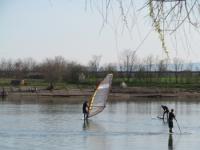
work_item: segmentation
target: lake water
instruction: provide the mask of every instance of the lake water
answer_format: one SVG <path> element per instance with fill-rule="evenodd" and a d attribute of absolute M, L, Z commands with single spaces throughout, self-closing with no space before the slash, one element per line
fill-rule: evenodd
<path fill-rule="evenodd" d="M 82 112 L 82 104 L 66 103 L 55 103 L 56 99 L 55 97 L 55 101 L 46 103 L 31 102 L 11 101 L 7 100 L 1 101 L 0 108 L 0 149 L 5 150 L 123 150 L 121 149 L 130 150 L 199 150 L 200 144 L 200 122 L 199 118 L 200 114 L 200 100 L 176 100 L 166 99 L 164 100 L 142 99 L 135 101 L 117 102 L 109 103 L 102 113 L 84 122 Z M 156 117 L 162 114 L 161 103 L 175 109 L 175 113 L 181 130 L 181 135 L 176 123 L 174 121 L 174 135 L 168 135 L 168 125 Z"/>

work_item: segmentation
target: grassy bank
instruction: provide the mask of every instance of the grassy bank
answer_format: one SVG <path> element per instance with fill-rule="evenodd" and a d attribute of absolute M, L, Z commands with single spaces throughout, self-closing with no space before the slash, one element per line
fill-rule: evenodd
<path fill-rule="evenodd" d="M 176 83 L 172 80 L 168 81 L 163 79 L 163 80 L 139 80 L 134 79 L 128 80 L 120 78 L 114 78 L 111 91 L 110 92 L 110 98 L 113 100 L 131 100 L 135 98 L 137 99 L 141 97 L 154 98 L 160 98 L 164 97 L 169 98 L 184 98 L 188 97 L 193 98 L 200 98 L 200 87 L 198 83 Z M 49 82 L 41 79 L 37 80 L 38 79 L 25 79 L 25 85 L 12 86 L 10 83 L 12 79 L 0 79 L 0 85 L 3 89 L 3 86 L 7 92 L 9 97 L 33 96 L 50 97 L 77 98 L 82 100 L 83 98 L 92 96 L 97 85 L 103 79 L 90 79 L 78 84 L 67 82 L 69 83 L 63 82 L 57 82 L 55 85 L 53 90 L 47 90 L 48 86 L 49 86 Z M 121 84 L 123 82 L 127 83 L 127 87 L 122 87 Z M 0 88 L 0 93 L 2 90 Z"/>
<path fill-rule="evenodd" d="M 198 78 L 190 78 L 192 79 L 185 78 L 181 78 L 177 80 L 173 77 L 169 78 L 163 78 L 153 78 L 144 80 L 140 79 L 133 78 L 128 80 L 129 79 L 123 78 L 114 78 L 113 81 L 112 86 L 116 88 L 120 88 L 122 82 L 126 82 L 127 87 L 134 87 L 151 88 L 155 88 L 172 89 L 176 88 L 177 89 L 191 91 L 200 91 L 200 79 Z M 91 79 L 86 79 L 85 81 L 77 83 L 67 82 L 56 82 L 54 87 L 59 90 L 63 89 L 80 88 L 78 89 L 91 88 L 95 88 L 102 79 L 103 78 L 97 78 L 99 79 L 93 78 L 89 78 Z M 25 84 L 16 86 L 14 87 L 34 87 L 46 89 L 49 86 L 49 82 L 46 81 L 42 79 L 25 79 Z M 13 79 L 5 78 L 1 78 L 0 81 L 0 87 L 11 87 L 11 80 Z"/>

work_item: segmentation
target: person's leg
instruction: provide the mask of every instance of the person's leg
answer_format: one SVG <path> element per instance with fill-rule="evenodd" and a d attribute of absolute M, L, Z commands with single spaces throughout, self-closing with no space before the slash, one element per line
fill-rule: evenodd
<path fill-rule="evenodd" d="M 84 112 L 84 121 L 86 118 L 86 114 Z"/>
<path fill-rule="evenodd" d="M 86 119 L 88 119 L 88 117 L 89 113 L 87 111 L 86 115 Z"/>
<path fill-rule="evenodd" d="M 172 133 L 173 123 L 170 119 L 168 122 L 169 126 L 169 132 Z"/>
<path fill-rule="evenodd" d="M 164 111 L 163 116 L 163 121 L 166 113 L 166 112 L 167 111 Z"/>
<path fill-rule="evenodd" d="M 173 122 L 172 120 L 171 132 L 173 133 L 172 128 L 173 130 Z"/>
<path fill-rule="evenodd" d="M 169 132 L 172 133 L 172 128 L 169 128 Z"/>

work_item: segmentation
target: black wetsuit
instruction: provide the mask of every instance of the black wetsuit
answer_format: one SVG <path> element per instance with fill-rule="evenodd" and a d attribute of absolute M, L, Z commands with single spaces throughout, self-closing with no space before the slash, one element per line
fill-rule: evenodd
<path fill-rule="evenodd" d="M 167 118 L 168 120 L 168 116 L 169 110 L 167 106 L 161 105 L 161 106 L 163 109 L 164 110 L 163 115 L 163 120 L 165 115 L 166 114 L 167 114 Z"/>
<path fill-rule="evenodd" d="M 84 115 L 84 119 L 87 118 L 88 118 L 88 105 L 86 100 L 83 104 L 82 110 Z"/>
<path fill-rule="evenodd" d="M 173 112 L 170 112 L 169 115 L 168 124 L 170 131 L 171 132 L 172 132 L 173 124 L 173 119 L 175 119 L 175 116 Z"/>

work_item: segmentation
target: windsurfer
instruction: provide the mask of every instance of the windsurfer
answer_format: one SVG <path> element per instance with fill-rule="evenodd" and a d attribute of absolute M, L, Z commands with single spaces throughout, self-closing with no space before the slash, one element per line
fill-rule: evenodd
<path fill-rule="evenodd" d="M 84 120 L 88 118 L 88 109 L 89 111 L 88 101 L 84 101 L 82 109 L 83 109 L 84 119 Z"/>
<path fill-rule="evenodd" d="M 174 110 L 172 108 L 171 111 L 169 114 L 168 122 L 169 130 L 170 133 L 174 133 L 172 132 L 173 124 L 173 119 L 177 120 L 176 119 L 174 114 Z"/>

